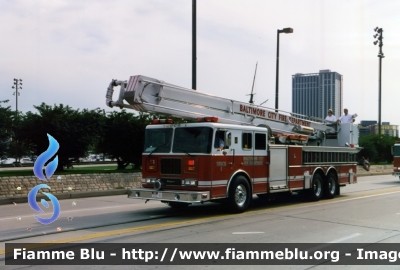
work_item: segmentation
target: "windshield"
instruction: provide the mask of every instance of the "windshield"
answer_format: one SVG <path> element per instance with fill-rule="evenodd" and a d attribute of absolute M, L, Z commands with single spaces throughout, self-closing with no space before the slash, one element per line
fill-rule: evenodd
<path fill-rule="evenodd" d="M 173 152 L 176 153 L 211 153 L 211 146 L 212 139 L 213 129 L 209 127 L 185 127 L 183 128 L 176 128 L 174 137 Z"/>
<path fill-rule="evenodd" d="M 146 129 L 145 134 L 145 138 L 144 153 L 169 153 L 171 148 L 172 135 L 173 129 L 171 128 L 164 128 L 160 129 Z"/>

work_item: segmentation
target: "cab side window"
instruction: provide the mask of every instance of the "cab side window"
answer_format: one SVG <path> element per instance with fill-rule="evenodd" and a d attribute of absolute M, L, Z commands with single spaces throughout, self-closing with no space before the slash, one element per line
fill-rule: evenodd
<path fill-rule="evenodd" d="M 259 133 L 255 133 L 255 150 L 266 150 L 266 134 Z"/>
<path fill-rule="evenodd" d="M 252 149 L 252 133 L 242 133 L 242 147 L 244 150 L 248 150 Z"/>
<path fill-rule="evenodd" d="M 218 148 L 223 149 L 225 148 L 225 141 L 224 143 L 225 132 L 223 131 L 217 131 L 215 135 L 214 146 L 214 148 Z"/>

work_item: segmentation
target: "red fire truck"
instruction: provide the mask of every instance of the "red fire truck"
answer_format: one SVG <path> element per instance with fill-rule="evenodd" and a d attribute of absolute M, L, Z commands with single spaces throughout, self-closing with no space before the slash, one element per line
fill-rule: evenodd
<path fill-rule="evenodd" d="M 130 188 L 128 198 L 162 201 L 172 207 L 181 207 L 211 201 L 222 201 L 229 204 L 233 212 L 242 212 L 247 209 L 254 195 L 263 196 L 281 192 L 307 192 L 311 199 L 332 198 L 340 193 L 340 187 L 357 182 L 356 171 L 356 155 L 359 151 L 357 125 L 329 123 L 323 120 L 247 103 L 232 100 L 169 84 L 159 80 L 143 76 L 133 76 L 127 81 L 112 80 L 107 90 L 106 104 L 111 107 L 115 106 L 180 118 L 195 120 L 195 123 L 175 123 L 170 119 L 156 119 L 146 128 L 144 151 L 142 157 L 142 188 Z M 111 100 L 115 86 L 121 86 L 118 101 Z"/>

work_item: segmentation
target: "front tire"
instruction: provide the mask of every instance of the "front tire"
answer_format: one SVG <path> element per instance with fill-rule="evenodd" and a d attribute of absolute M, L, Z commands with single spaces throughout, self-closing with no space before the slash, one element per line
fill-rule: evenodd
<path fill-rule="evenodd" d="M 234 213 L 239 213 L 243 212 L 247 210 L 250 204 L 252 196 L 249 184 L 246 178 L 242 176 L 236 176 L 232 181 L 229 188 L 229 196 L 228 198 L 229 210 Z"/>

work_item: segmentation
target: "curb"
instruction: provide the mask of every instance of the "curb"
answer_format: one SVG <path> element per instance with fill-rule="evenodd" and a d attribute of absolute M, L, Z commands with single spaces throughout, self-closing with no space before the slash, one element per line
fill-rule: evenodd
<path fill-rule="evenodd" d="M 374 176 L 379 175 L 392 175 L 392 172 L 364 172 L 366 173 L 362 172 L 364 173 L 357 173 L 357 176 L 361 177 L 362 176 L 372 176 L 376 175 Z"/>
<path fill-rule="evenodd" d="M 77 198 L 81 198 L 94 197 L 105 196 L 120 195 L 127 194 L 128 189 L 117 189 L 113 190 L 109 190 L 93 191 L 88 191 L 69 193 L 65 193 L 51 194 L 53 195 L 59 200 Z M 0 205 L 3 205 L 15 203 L 23 203 L 28 202 L 28 197 L 26 196 L 20 196 L 16 197 L 12 197 L 0 198 Z M 45 199 L 48 197 L 40 194 L 36 195 L 36 199 Z"/>
<path fill-rule="evenodd" d="M 366 171 L 363 167 L 363 166 L 358 165 L 357 168 L 357 176 L 365 176 L 384 175 L 391 175 L 393 172 L 393 168 L 382 168 L 381 166 L 373 165 L 371 166 L 369 171 Z"/>

